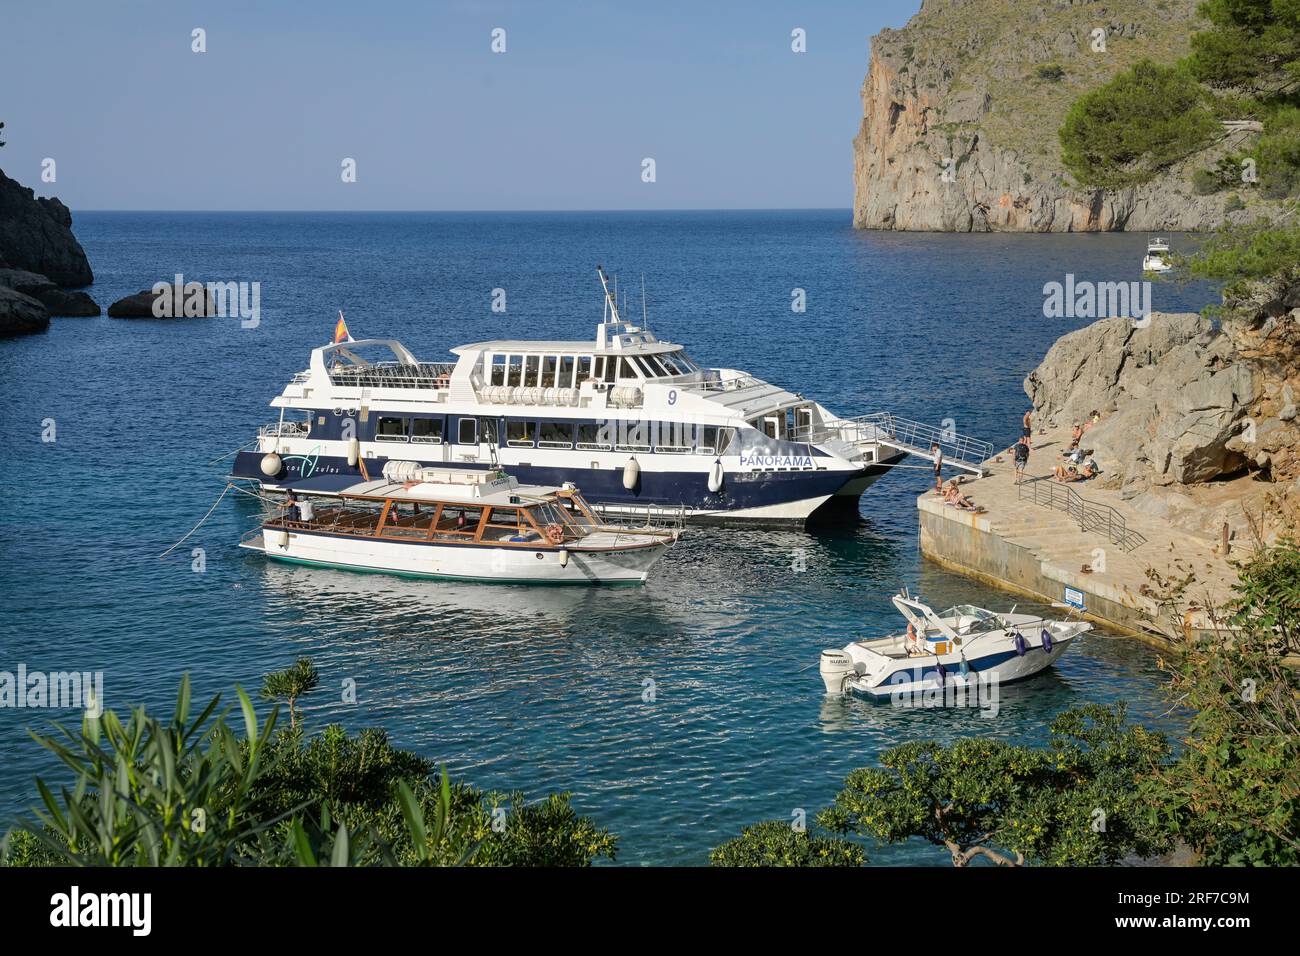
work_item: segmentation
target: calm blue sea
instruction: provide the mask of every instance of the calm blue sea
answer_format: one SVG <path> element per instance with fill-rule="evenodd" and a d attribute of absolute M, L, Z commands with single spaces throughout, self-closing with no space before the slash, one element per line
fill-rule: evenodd
<path fill-rule="evenodd" d="M 622 864 L 704 864 L 708 850 L 749 823 L 824 808 L 847 773 L 905 739 L 976 734 L 1040 741 L 1054 712 L 1087 701 L 1127 701 L 1136 717 L 1173 729 L 1153 652 L 1130 640 L 1092 634 L 1043 677 L 1003 691 L 1000 713 L 924 712 L 824 699 L 816 668 L 819 650 L 896 625 L 889 597 L 904 584 L 939 606 L 967 601 L 1005 610 L 1015 599 L 928 565 L 918 556 L 914 496 L 927 484 L 924 470 L 896 470 L 863 497 L 860 523 L 831 532 L 693 530 L 642 589 L 585 590 L 429 583 L 269 564 L 234 545 L 255 520 L 251 501 L 230 495 L 189 543 L 164 561 L 157 556 L 200 520 L 224 487 L 223 456 L 275 417 L 266 404 L 330 337 L 339 308 L 356 336 L 396 337 L 430 361 L 458 344 L 493 338 L 589 338 L 602 311 L 595 264 L 617 274 L 635 316 L 644 272 L 651 329 L 685 345 L 702 364 L 742 368 L 852 414 L 884 409 L 1010 444 L 1026 404 L 1021 382 L 1055 339 L 1081 322 L 1042 317 L 1045 281 L 1137 279 L 1146 236 L 907 235 L 853 232 L 847 211 L 567 214 L 230 214 L 80 213 L 75 226 L 98 277 L 91 292 L 102 305 L 181 272 L 189 279 L 261 282 L 261 325 L 246 330 L 234 319 L 149 320 L 55 319 L 48 334 L 0 342 L 0 435 L 7 463 L 0 519 L 0 670 L 103 670 L 108 707 L 169 707 L 185 670 L 203 693 L 259 685 L 261 675 L 308 653 L 324 679 L 306 706 L 311 725 L 383 726 L 397 744 L 438 760 L 479 787 L 571 792 L 576 807 L 619 834 Z M 57 771 L 24 730 L 76 714 L 0 709 L 0 818 L 31 805 L 34 771 Z M 1197 309 L 1211 298 L 1205 287 L 1157 284 L 1156 309 Z M 933 847 L 913 844 L 874 852 L 878 862 L 947 863 Z M 507 313 L 491 312 L 493 288 L 507 290 Z M 191 546 L 206 550 L 206 572 L 191 570 Z M 341 684 L 356 681 L 358 703 L 342 704 Z M 793 289 L 806 290 L 807 312 L 791 312 Z M 54 419 L 58 441 L 41 442 L 44 420 Z M 806 550 L 806 572 L 792 570 L 798 549 Z M 645 681 L 654 681 L 655 702 L 643 702 Z"/>

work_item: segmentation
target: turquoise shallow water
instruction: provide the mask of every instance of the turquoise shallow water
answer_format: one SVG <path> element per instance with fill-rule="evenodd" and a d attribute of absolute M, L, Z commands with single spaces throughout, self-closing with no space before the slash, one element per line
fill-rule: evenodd
<path fill-rule="evenodd" d="M 1042 283 L 1065 277 L 1136 280 L 1145 236 L 923 236 L 854 233 L 844 211 L 662 214 L 79 214 L 75 225 L 98 276 L 93 292 L 102 305 L 180 271 L 190 278 L 260 281 L 263 319 L 255 330 L 224 319 L 171 322 L 57 318 L 47 335 L 0 342 L 0 403 L 10 502 L 0 512 L 0 670 L 104 670 L 107 706 L 169 706 L 180 674 L 189 670 L 201 692 L 251 685 L 302 653 L 315 657 L 324 681 L 306 707 L 311 724 L 382 725 L 398 744 L 442 761 L 479 786 L 572 792 L 576 806 L 621 836 L 619 862 L 697 864 L 745 823 L 823 808 L 846 773 L 903 739 L 976 734 L 1039 741 L 1053 713 L 1079 702 L 1126 700 L 1136 716 L 1172 730 L 1154 653 L 1129 640 L 1091 634 L 1051 672 L 1003 691 L 998 717 L 825 700 L 815 667 L 819 650 L 896 624 L 889 596 L 902 584 L 939 606 L 968 601 L 1005 610 L 1015 601 L 919 559 L 914 502 L 925 471 L 895 471 L 864 496 L 859 523 L 828 531 L 694 529 L 643 588 L 586 590 L 436 583 L 269 564 L 234 545 L 256 516 L 251 501 L 228 497 L 190 543 L 165 561 L 156 557 L 202 517 L 223 487 L 222 456 L 273 417 L 266 404 L 329 336 L 339 307 L 357 336 L 398 336 L 422 358 L 438 359 L 453 345 L 497 337 L 588 338 L 600 313 L 597 261 L 633 288 L 645 271 L 652 328 L 708 364 L 743 368 L 850 413 L 885 409 L 1009 444 L 1026 403 L 1020 381 L 1073 321 L 1042 318 Z M 32 772 L 54 769 L 25 734 L 59 713 L 0 709 L 0 816 L 30 803 Z M 1209 296 L 1205 288 L 1160 284 L 1154 292 L 1157 309 L 1198 308 Z M 874 853 L 879 862 L 944 863 L 932 848 L 907 845 Z M 490 312 L 492 288 L 508 290 L 508 313 Z M 189 544 L 206 549 L 206 572 L 192 572 Z M 808 312 L 790 313 L 794 287 L 807 290 Z M 57 442 L 39 440 L 46 418 L 57 422 Z M 358 703 L 342 703 L 341 685 L 355 680 Z M 802 549 L 807 571 L 792 570 Z"/>

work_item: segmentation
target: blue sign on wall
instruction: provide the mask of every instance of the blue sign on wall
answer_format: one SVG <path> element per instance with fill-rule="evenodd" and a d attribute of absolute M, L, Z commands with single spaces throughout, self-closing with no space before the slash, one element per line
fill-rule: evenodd
<path fill-rule="evenodd" d="M 1064 603 L 1079 610 L 1085 610 L 1085 596 L 1083 591 L 1073 588 L 1065 587 L 1064 592 Z"/>

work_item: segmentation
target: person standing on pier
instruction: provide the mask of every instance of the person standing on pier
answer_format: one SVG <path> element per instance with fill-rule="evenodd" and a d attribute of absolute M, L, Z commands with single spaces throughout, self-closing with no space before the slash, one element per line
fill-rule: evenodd
<path fill-rule="evenodd" d="M 1030 451 L 1029 440 L 1027 436 L 1022 436 L 1013 448 L 1014 454 L 1015 482 L 1018 485 L 1022 479 L 1024 471 L 1026 467 Z"/>
<path fill-rule="evenodd" d="M 1031 444 L 1032 427 L 1031 420 L 1032 409 L 1025 412 L 1022 421 L 1022 440 L 1026 446 Z"/>
<path fill-rule="evenodd" d="M 943 484 L 941 474 L 943 455 L 941 448 L 937 442 L 932 442 L 931 448 L 934 464 L 935 492 L 938 494 L 943 494 Z"/>

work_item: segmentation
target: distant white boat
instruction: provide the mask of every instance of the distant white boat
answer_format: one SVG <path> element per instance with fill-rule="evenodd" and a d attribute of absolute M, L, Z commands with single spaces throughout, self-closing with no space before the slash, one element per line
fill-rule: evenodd
<path fill-rule="evenodd" d="M 1170 259 L 1170 249 L 1168 240 L 1159 237 L 1149 240 L 1146 254 L 1143 260 L 1143 272 L 1161 273 L 1169 271 L 1173 268 Z"/>
<path fill-rule="evenodd" d="M 582 584 L 644 583 L 651 567 L 678 538 L 678 530 L 666 527 L 615 525 L 597 515 L 573 486 L 554 488 L 523 486 L 505 473 L 422 468 L 417 462 L 387 462 L 383 478 L 359 482 L 323 499 L 297 501 L 270 516 L 240 545 L 272 559 L 300 564 L 387 573 L 410 577 L 523 583 Z"/>
<path fill-rule="evenodd" d="M 828 694 L 885 698 L 940 688 L 981 675 L 979 679 L 1004 684 L 1031 676 L 1049 667 L 1063 654 L 1073 639 L 1092 628 L 1086 621 L 1051 621 L 1037 615 L 998 613 L 970 605 L 959 605 L 939 613 L 903 592 L 893 598 L 893 603 L 912 626 L 913 632 L 851 643 L 842 649 L 827 649 L 821 653 L 820 672 Z"/>

